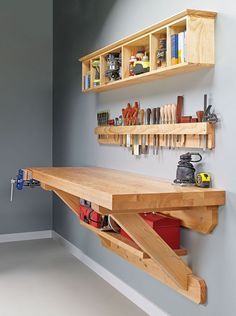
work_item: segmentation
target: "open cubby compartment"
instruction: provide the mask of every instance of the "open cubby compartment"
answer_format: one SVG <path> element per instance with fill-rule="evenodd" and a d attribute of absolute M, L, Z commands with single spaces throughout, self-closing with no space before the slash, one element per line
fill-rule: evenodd
<path fill-rule="evenodd" d="M 101 55 L 101 73 L 100 71 L 101 77 L 101 85 L 104 85 L 114 83 L 122 79 L 122 47 L 118 47 L 114 49 Z M 119 71 L 113 72 L 113 74 L 112 75 L 112 70 L 117 69 L 118 69 L 119 66 Z M 111 70 L 110 74 L 111 75 L 107 75 L 109 70 Z M 109 55 L 112 55 L 113 57 L 109 59 Z"/>
<path fill-rule="evenodd" d="M 85 60 L 84 62 L 83 60 L 82 67 L 82 90 L 85 91 L 89 90 L 91 87 L 91 64 L 90 60 Z"/>
<path fill-rule="evenodd" d="M 141 74 L 137 75 L 131 74 L 131 66 L 132 68 L 136 65 L 134 61 L 133 66 L 130 65 L 131 56 L 137 57 L 141 60 L 142 53 L 137 53 L 139 52 L 143 52 L 148 58 L 148 63 L 139 63 L 142 61 L 137 61 L 141 66 L 149 72 L 150 70 L 150 44 L 149 35 L 145 35 L 131 41 L 124 45 L 122 50 L 123 52 L 123 65 L 122 69 L 123 75 L 123 79 L 135 77 L 133 76 L 140 76 Z M 146 67 L 147 66 L 149 62 L 149 67 Z"/>
<path fill-rule="evenodd" d="M 157 30 L 150 34 L 150 67 L 151 71 L 161 68 L 166 67 L 167 65 L 167 29 L 168 28 L 164 27 Z"/>
<path fill-rule="evenodd" d="M 173 24 L 169 26 L 168 26 L 167 30 L 168 36 L 167 35 L 168 40 L 167 47 L 168 47 L 167 52 L 167 62 L 168 66 L 179 64 L 182 64 L 187 62 L 187 18 L 184 18 Z"/>
<path fill-rule="evenodd" d="M 95 88 L 101 85 L 101 60 L 100 56 L 99 56 L 90 60 L 91 84 L 91 88 Z"/>

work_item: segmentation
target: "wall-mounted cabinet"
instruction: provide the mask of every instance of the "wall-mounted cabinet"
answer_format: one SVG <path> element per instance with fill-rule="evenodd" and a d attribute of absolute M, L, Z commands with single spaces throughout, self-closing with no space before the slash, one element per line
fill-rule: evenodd
<path fill-rule="evenodd" d="M 103 91 L 133 84 L 141 83 L 145 81 L 159 79 L 208 67 L 212 67 L 215 63 L 214 56 L 214 28 L 216 13 L 207 11 L 191 10 L 188 9 L 180 13 L 139 32 L 123 39 L 81 58 L 82 66 L 82 92 L 97 91 Z"/>

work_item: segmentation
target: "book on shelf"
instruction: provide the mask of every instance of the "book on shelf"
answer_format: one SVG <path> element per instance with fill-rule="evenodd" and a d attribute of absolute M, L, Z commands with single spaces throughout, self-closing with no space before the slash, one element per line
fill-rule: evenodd
<path fill-rule="evenodd" d="M 186 31 L 175 34 L 174 33 L 171 37 L 171 64 L 173 65 L 186 62 L 187 58 L 186 59 L 187 54 L 186 49 Z"/>
<path fill-rule="evenodd" d="M 90 73 L 86 73 L 88 74 L 84 75 L 83 79 L 84 89 L 85 90 L 90 88 L 91 84 L 91 77 Z"/>
<path fill-rule="evenodd" d="M 174 65 L 178 63 L 178 34 L 175 34 L 171 35 L 171 64 Z"/>

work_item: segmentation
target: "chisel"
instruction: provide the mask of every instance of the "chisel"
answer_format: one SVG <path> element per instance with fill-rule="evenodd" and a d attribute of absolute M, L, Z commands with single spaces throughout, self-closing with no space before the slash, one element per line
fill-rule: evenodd
<path fill-rule="evenodd" d="M 164 124 L 168 124 L 168 105 L 165 105 L 164 108 Z M 164 136 L 165 142 L 165 147 L 168 147 L 168 136 L 166 135 Z"/>
<path fill-rule="evenodd" d="M 171 109 L 171 123 L 174 124 L 176 123 L 176 106 L 177 108 L 176 104 L 172 104 Z M 171 147 L 175 149 L 176 147 L 176 135 L 174 134 L 172 135 L 172 139 L 173 147 Z"/>
<path fill-rule="evenodd" d="M 149 108 L 147 108 L 146 113 L 146 124 L 149 125 L 150 125 L 151 121 L 151 109 Z"/>
<path fill-rule="evenodd" d="M 207 109 L 207 94 L 204 94 L 204 117 Z M 207 146 L 207 142 L 208 138 L 207 140 L 207 135 L 202 136 L 204 137 L 204 144 L 203 151 L 206 151 Z"/>
<path fill-rule="evenodd" d="M 203 120 L 204 111 L 197 111 L 196 113 L 198 121 L 198 122 L 202 122 Z M 201 148 L 202 142 L 202 135 L 200 135 L 198 136 L 199 144 L 199 148 Z"/>
<path fill-rule="evenodd" d="M 145 154 L 146 152 L 146 137 L 147 136 L 143 135 L 141 137 L 141 154 Z M 145 113 L 144 109 L 141 109 L 140 112 L 140 124 L 143 125 L 144 125 L 144 117 Z"/>
<path fill-rule="evenodd" d="M 178 96 L 177 99 L 176 116 L 176 123 L 181 123 L 181 118 L 183 110 L 183 106 L 184 98 L 183 96 Z M 179 142 L 181 138 L 181 143 L 185 144 L 185 136 L 183 135 L 184 136 L 177 135 L 177 142 Z"/>
<path fill-rule="evenodd" d="M 170 103 L 167 107 L 167 124 L 171 124 L 172 122 L 172 106 Z M 172 135 L 170 134 L 169 133 L 167 138 L 168 140 L 168 146 L 170 150 L 172 147 L 171 148 L 172 144 L 171 145 L 172 141 Z"/>
<path fill-rule="evenodd" d="M 160 124 L 164 124 L 164 106 L 161 106 L 160 109 Z M 162 135 L 162 143 L 161 144 L 163 148 L 164 145 L 164 135 Z"/>
<path fill-rule="evenodd" d="M 160 107 L 157 107 L 156 110 L 156 124 L 160 124 Z M 157 134 L 156 137 L 156 145 L 155 143 L 156 147 L 156 155 L 158 154 L 159 142 L 159 134 Z"/>
<path fill-rule="evenodd" d="M 132 108 L 130 103 L 128 103 L 127 106 L 125 116 L 126 121 L 126 125 L 130 125 L 132 124 L 131 119 L 132 121 Z M 130 139 L 131 135 L 129 134 L 127 134 L 126 137 L 126 142 L 125 146 L 128 147 L 130 147 L 130 143 L 131 143 Z"/>
<path fill-rule="evenodd" d="M 156 151 L 156 135 L 150 135 L 150 139 L 153 140 L 149 142 L 152 144 L 153 144 L 153 155 L 155 155 Z M 152 124 L 156 124 L 156 108 L 153 108 L 151 112 L 151 122 Z"/>

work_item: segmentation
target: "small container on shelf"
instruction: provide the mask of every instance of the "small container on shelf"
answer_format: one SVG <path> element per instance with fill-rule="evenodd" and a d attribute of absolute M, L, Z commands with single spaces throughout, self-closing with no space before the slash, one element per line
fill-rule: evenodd
<path fill-rule="evenodd" d="M 91 66 L 92 77 L 91 75 L 92 79 L 92 86 L 95 87 L 99 86 L 100 84 L 100 58 L 96 58 L 98 59 L 93 59 L 91 62 L 91 63 L 92 68 Z"/>
<path fill-rule="evenodd" d="M 105 60 L 106 62 L 105 75 L 107 82 L 111 82 L 116 81 L 122 79 L 121 64 L 122 66 L 121 57 L 121 52 L 119 51 L 117 52 L 112 52 L 106 55 Z"/>
<path fill-rule="evenodd" d="M 125 45 L 123 47 L 123 70 L 124 78 L 127 78 L 138 75 L 143 74 L 150 71 L 150 62 L 149 58 L 150 50 L 149 36 L 143 36 L 139 38 L 129 42 Z"/>
<path fill-rule="evenodd" d="M 161 37 L 159 40 L 157 54 L 157 65 L 158 69 L 160 67 L 166 67 L 167 63 L 166 62 L 166 53 L 167 49 L 166 44 L 166 37 Z"/>
<path fill-rule="evenodd" d="M 151 55 L 150 62 L 151 71 L 155 70 L 159 68 L 166 67 L 167 65 L 167 28 L 165 27 L 160 29 L 159 29 L 150 34 Z"/>

